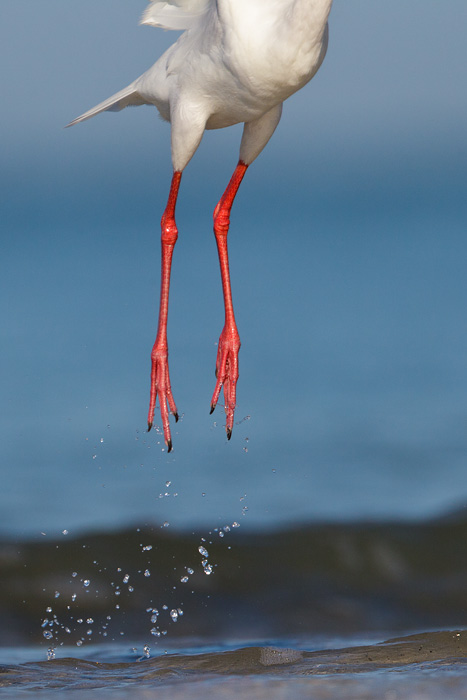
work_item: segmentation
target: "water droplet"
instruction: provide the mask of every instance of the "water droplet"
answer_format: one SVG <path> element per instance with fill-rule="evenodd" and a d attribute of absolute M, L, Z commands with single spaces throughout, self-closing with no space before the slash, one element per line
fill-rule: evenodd
<path fill-rule="evenodd" d="M 78 575 L 77 572 L 73 572 L 72 575 L 73 578 L 77 576 Z"/>
<path fill-rule="evenodd" d="M 87 623 L 88 624 L 93 624 L 94 622 L 93 618 L 89 617 L 89 619 L 88 617 L 86 621 Z"/>
<path fill-rule="evenodd" d="M 51 647 L 47 651 L 47 660 L 49 661 L 54 659 L 55 657 L 55 649 Z"/>
<path fill-rule="evenodd" d="M 62 532 L 62 534 L 66 536 L 67 535 L 69 534 L 69 531 L 65 529 Z"/>
<path fill-rule="evenodd" d="M 90 585 L 90 580 L 86 579 L 83 581 L 83 585 L 86 587 L 89 587 Z"/>
<path fill-rule="evenodd" d="M 180 581 L 183 583 L 187 583 L 189 579 L 188 576 L 184 576 L 182 577 L 181 577 Z"/>
<path fill-rule="evenodd" d="M 150 658 L 150 648 L 148 644 L 144 645 L 143 650 L 144 655 L 146 658 Z"/>
<path fill-rule="evenodd" d="M 132 586 L 128 586 L 128 590 L 130 593 L 134 592 L 134 587 Z"/>
<path fill-rule="evenodd" d="M 147 545 L 142 548 L 142 551 L 148 551 L 152 550 L 152 545 Z"/>
<path fill-rule="evenodd" d="M 151 574 L 149 570 L 147 568 L 144 572 L 144 576 L 146 577 L 150 577 Z"/>
<path fill-rule="evenodd" d="M 77 596 L 77 594 L 72 594 L 71 599 L 73 603 L 76 600 Z"/>
<path fill-rule="evenodd" d="M 150 630 L 150 632 L 151 634 L 157 637 L 160 637 L 161 635 L 160 631 L 156 628 L 155 627 Z"/>
<path fill-rule="evenodd" d="M 169 527 L 169 523 L 170 522 L 166 521 L 163 523 L 163 527 L 165 528 Z"/>
<path fill-rule="evenodd" d="M 94 454 L 92 457 L 93 461 L 94 460 L 97 458 L 97 454 Z"/>
<path fill-rule="evenodd" d="M 50 606 L 46 608 L 46 612 L 50 613 L 52 612 L 52 608 Z"/>
<path fill-rule="evenodd" d="M 103 444 L 104 440 L 101 436 L 100 441 L 101 444 L 102 442 Z"/>
<path fill-rule="evenodd" d="M 173 621 L 176 622 L 177 622 L 179 615 L 178 610 L 174 609 L 173 608 L 170 612 L 170 615 Z"/>
<path fill-rule="evenodd" d="M 55 591 L 54 595 L 54 599 L 55 597 L 56 599 L 60 597 L 60 592 L 56 591 Z"/>
<path fill-rule="evenodd" d="M 126 574 L 123 579 L 123 583 L 127 584 L 130 578 L 129 574 Z"/>
<path fill-rule="evenodd" d="M 170 481 L 167 481 L 165 484 L 167 489 L 168 488 L 169 488 L 172 482 Z"/>
<path fill-rule="evenodd" d="M 187 572 L 190 576 L 191 575 L 194 573 L 194 570 L 190 568 L 187 568 Z"/>
<path fill-rule="evenodd" d="M 213 569 L 212 565 L 208 564 L 207 563 L 204 567 L 204 572 L 206 575 L 210 575 L 213 571 Z"/>
<path fill-rule="evenodd" d="M 233 524 L 232 522 L 232 527 L 235 528 L 239 528 L 240 526 L 241 525 L 237 522 L 235 520 Z"/>
<path fill-rule="evenodd" d="M 198 549 L 199 552 L 202 556 L 207 557 L 209 556 L 208 551 L 203 546 L 199 546 Z"/>
<path fill-rule="evenodd" d="M 79 640 L 76 642 L 76 646 L 80 647 L 81 645 L 82 647 L 83 641 L 84 640 Z"/>
<path fill-rule="evenodd" d="M 47 639 L 52 639 L 53 637 L 53 633 L 48 630 L 45 630 L 43 633 L 44 638 Z"/>

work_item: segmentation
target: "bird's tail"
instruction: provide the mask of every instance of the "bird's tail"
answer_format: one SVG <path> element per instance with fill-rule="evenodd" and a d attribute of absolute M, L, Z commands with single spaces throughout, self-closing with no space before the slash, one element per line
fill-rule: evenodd
<path fill-rule="evenodd" d="M 120 91 L 73 120 L 65 126 L 69 127 L 86 120 L 104 111 L 119 111 L 128 106 L 137 106 L 147 103 L 135 88 L 134 83 Z"/>

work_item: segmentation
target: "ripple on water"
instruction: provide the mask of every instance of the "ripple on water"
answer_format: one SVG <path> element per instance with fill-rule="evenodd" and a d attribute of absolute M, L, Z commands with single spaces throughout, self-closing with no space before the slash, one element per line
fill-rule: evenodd
<path fill-rule="evenodd" d="M 134 700 L 153 699 L 156 682 L 158 700 L 185 698 L 230 698 L 247 697 L 252 699 L 309 698 L 316 700 L 333 697 L 369 700 L 378 697 L 433 700 L 443 697 L 458 700 L 467 696 L 467 643 L 462 632 L 434 632 L 393 639 L 381 644 L 347 646 L 339 649 L 308 649 L 282 646 L 212 647 L 208 649 L 180 649 L 176 652 L 152 654 L 149 645 L 130 651 L 121 645 L 87 647 L 88 660 L 65 658 L 39 662 L 33 660 L 37 650 L 16 650 L 16 658 L 23 662 L 14 664 L 15 650 L 6 650 L 0 657 L 4 664 L 0 668 L 0 688 L 9 690 L 9 698 L 21 697 L 26 690 L 40 694 L 66 690 L 67 699 L 74 690 L 93 692 L 92 698 L 104 694 L 123 699 L 131 683 Z"/>

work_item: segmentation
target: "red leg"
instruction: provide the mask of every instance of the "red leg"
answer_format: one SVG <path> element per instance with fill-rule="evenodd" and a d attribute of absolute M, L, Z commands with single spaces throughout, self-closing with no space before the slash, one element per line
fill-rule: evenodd
<path fill-rule="evenodd" d="M 168 202 L 161 221 L 161 246 L 162 250 L 161 263 L 161 285 L 158 329 L 156 338 L 151 355 L 152 366 L 151 377 L 150 402 L 148 417 L 148 432 L 152 429 L 157 395 L 159 399 L 161 415 L 165 441 L 169 453 L 172 448 L 172 443 L 169 422 L 169 412 L 166 404 L 178 422 L 178 414 L 171 390 L 168 361 L 167 326 L 170 279 L 173 250 L 178 236 L 178 232 L 175 221 L 175 209 L 181 178 L 181 172 L 175 171 L 173 175 Z"/>
<path fill-rule="evenodd" d="M 238 378 L 238 355 L 240 348 L 240 339 L 235 320 L 232 298 L 228 257 L 227 238 L 230 221 L 230 213 L 233 202 L 241 182 L 248 166 L 240 160 L 222 197 L 214 211 L 214 230 L 218 250 L 223 290 L 225 310 L 225 324 L 220 336 L 216 364 L 216 376 L 217 380 L 211 403 L 211 414 L 217 405 L 222 386 L 224 390 L 226 421 L 226 430 L 227 438 L 231 439 L 236 403 L 236 386 Z"/>

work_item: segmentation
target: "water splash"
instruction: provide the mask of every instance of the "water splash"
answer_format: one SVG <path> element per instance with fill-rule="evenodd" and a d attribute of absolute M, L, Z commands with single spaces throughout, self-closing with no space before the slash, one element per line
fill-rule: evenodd
<path fill-rule="evenodd" d="M 127 610 L 135 608 L 128 598 L 139 588 L 137 601 L 142 593 L 149 598 L 147 634 L 153 639 L 160 639 L 167 635 L 174 623 L 180 624 L 183 614 L 184 600 L 173 600 L 178 587 L 186 593 L 198 593 L 205 588 L 196 574 L 198 569 L 193 564 L 180 567 L 178 563 L 173 568 L 174 581 L 166 580 L 170 604 L 159 604 L 155 607 L 150 597 L 155 590 L 148 578 L 154 577 L 157 591 L 161 572 L 158 560 L 154 560 L 154 544 L 141 542 L 136 534 L 136 556 L 133 563 L 134 571 L 125 563 L 125 568 L 118 566 L 100 548 L 98 557 L 93 543 L 81 545 L 80 552 L 84 550 L 95 568 L 95 574 L 90 571 L 80 572 L 78 566 L 69 575 L 69 580 L 60 587 L 54 586 L 49 593 L 54 600 L 60 619 L 53 613 L 51 604 L 46 607 L 46 616 L 41 622 L 43 639 L 48 642 L 48 650 L 53 649 L 55 656 L 57 649 L 71 642 L 80 647 L 100 637 L 114 639 L 125 634 Z M 215 535 L 223 540 L 229 533 L 241 525 L 235 521 L 215 528 L 194 545 L 201 558 L 201 572 L 210 577 L 218 566 L 211 561 L 210 548 Z M 170 563 L 170 558 L 157 544 L 158 556 L 163 552 L 163 567 Z M 145 565 L 138 567 L 138 552 L 144 554 L 146 560 Z M 155 525 L 152 529 L 152 536 L 159 537 Z M 163 546 L 167 546 L 167 540 L 162 538 Z M 192 585 L 186 591 L 186 586 L 190 581 Z M 144 532 L 141 528 L 137 528 L 136 533 Z M 87 566 L 81 558 L 81 566 Z M 110 571 L 117 572 L 112 577 Z"/>

